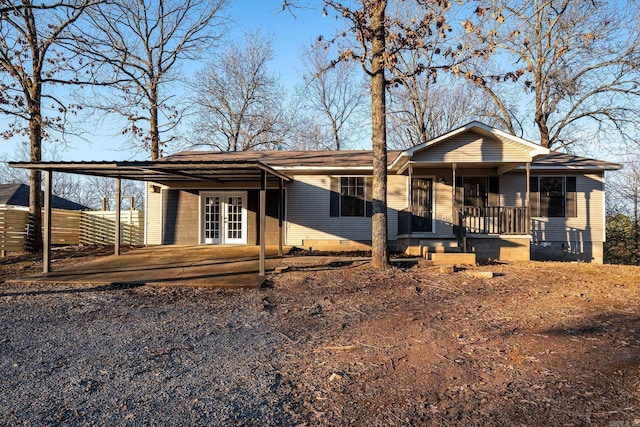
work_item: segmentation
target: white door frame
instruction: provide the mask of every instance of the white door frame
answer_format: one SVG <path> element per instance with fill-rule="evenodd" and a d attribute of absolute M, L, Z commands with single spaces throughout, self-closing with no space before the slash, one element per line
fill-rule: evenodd
<path fill-rule="evenodd" d="M 416 232 L 415 234 L 436 234 L 436 208 L 437 204 L 436 197 L 437 194 L 436 189 L 436 185 L 437 183 L 435 175 L 421 175 L 423 174 L 413 175 L 408 177 L 407 186 L 408 186 L 407 195 L 407 206 L 410 206 L 411 202 L 412 193 L 412 188 L 411 179 L 431 179 L 431 200 L 432 232 Z"/>
<path fill-rule="evenodd" d="M 200 194 L 200 241 L 204 244 L 235 244 L 246 245 L 248 232 L 247 227 L 247 191 L 202 191 Z M 205 223 L 206 219 L 205 210 L 205 203 L 206 197 L 220 197 L 220 203 L 219 207 L 220 219 L 219 237 L 206 239 L 205 232 Z M 241 197 L 240 211 L 233 211 L 233 205 L 229 203 L 230 198 L 236 198 Z M 229 234 L 235 234 L 234 232 L 238 233 L 234 236 Z"/>

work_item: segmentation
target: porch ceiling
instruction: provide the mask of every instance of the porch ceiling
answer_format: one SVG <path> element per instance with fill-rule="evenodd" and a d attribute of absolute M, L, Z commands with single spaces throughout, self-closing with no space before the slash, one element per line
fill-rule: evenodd
<path fill-rule="evenodd" d="M 69 173 L 162 183 L 181 181 L 216 181 L 220 182 L 239 181 L 260 181 L 262 170 L 266 172 L 267 179 L 275 180 L 282 179 L 287 182 L 291 181 L 290 177 L 283 173 L 275 170 L 271 166 L 259 161 L 240 161 L 228 160 L 212 161 L 174 161 L 170 162 L 160 161 L 131 161 L 109 162 L 99 161 L 77 162 L 9 162 L 10 167 L 17 168 Z"/>
<path fill-rule="evenodd" d="M 410 167 L 414 170 L 444 169 L 451 170 L 454 164 L 457 170 L 474 169 L 490 170 L 495 173 L 500 174 L 516 169 L 521 166 L 525 165 L 525 162 L 518 163 L 512 162 L 431 162 L 409 161 L 402 168 L 397 171 L 397 174 L 407 175 Z"/>

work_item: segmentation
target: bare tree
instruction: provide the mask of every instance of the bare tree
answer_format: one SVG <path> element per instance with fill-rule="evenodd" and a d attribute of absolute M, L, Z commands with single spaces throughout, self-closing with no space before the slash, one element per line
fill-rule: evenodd
<path fill-rule="evenodd" d="M 103 205 L 103 199 L 107 202 L 106 205 L 107 210 L 111 210 L 115 209 L 115 199 L 114 182 L 113 178 L 94 176 L 86 176 L 82 181 L 82 188 L 86 202 L 85 204 L 94 209 L 102 209 Z M 131 208 L 140 210 L 144 208 L 144 188 L 145 183 L 140 181 L 121 180 L 122 208 L 123 210 Z M 133 198 L 134 206 L 127 206 L 126 203 L 130 202 L 129 196 Z"/>
<path fill-rule="evenodd" d="M 390 126 L 389 145 L 395 148 L 404 149 L 423 143 L 471 121 L 480 119 L 485 123 L 496 126 L 501 125 L 495 117 L 497 113 L 490 100 L 472 84 L 445 75 L 437 84 L 428 81 L 429 77 L 423 74 L 411 76 L 404 80 L 402 84 L 389 90 L 391 96 L 389 120 Z"/>
<path fill-rule="evenodd" d="M 66 115 L 69 111 L 69 104 L 55 95 L 50 86 L 78 82 L 77 72 L 84 67 L 64 46 L 69 40 L 68 28 L 90 7 L 97 3 L 91 0 L 69 0 L 36 5 L 30 0 L 15 1 L 0 0 L 0 112 L 12 120 L 2 132 L 2 137 L 9 138 L 19 135 L 27 135 L 29 139 L 29 161 L 42 161 L 42 142 L 53 131 L 64 132 Z M 29 179 L 30 191 L 29 209 L 34 221 L 29 238 L 35 251 L 42 249 L 41 217 L 41 172 L 32 169 Z"/>
<path fill-rule="evenodd" d="M 332 60 L 338 55 L 319 43 L 303 56 L 303 65 L 306 73 L 304 79 L 306 83 L 303 90 L 299 95 L 302 110 L 310 112 L 316 129 L 314 134 L 318 135 L 325 134 L 324 141 L 318 141 L 317 148 L 341 150 L 345 148 L 359 132 L 365 120 L 364 115 L 366 111 L 365 101 L 368 97 L 362 75 L 353 62 L 340 62 L 332 64 Z"/>
<path fill-rule="evenodd" d="M 360 62 L 365 72 L 371 80 L 373 172 L 372 259 L 372 267 L 382 269 L 389 267 L 387 243 L 387 148 L 386 94 L 387 86 L 395 84 L 406 75 L 423 73 L 427 68 L 424 63 L 419 63 L 404 72 L 402 76 L 387 75 L 390 70 L 397 70 L 399 53 L 414 50 L 433 50 L 434 54 L 454 58 L 467 49 L 463 44 L 449 49 L 437 51 L 424 40 L 431 34 L 436 33 L 443 39 L 452 29 L 446 20 L 447 2 L 427 0 L 414 0 L 415 8 L 411 14 L 402 16 L 390 16 L 387 12 L 388 0 L 361 0 L 351 3 L 329 0 L 324 0 L 325 5 L 334 10 L 343 18 L 349 27 L 344 33 L 339 34 L 337 39 L 346 34 L 352 35 L 355 45 L 351 48 L 344 48 L 338 60 L 355 60 Z M 468 18 L 464 23 L 465 28 L 469 31 L 474 29 L 474 23 Z M 454 66 L 449 70 L 455 73 L 460 70 Z M 433 3 L 439 6 L 435 13 L 432 7 Z M 484 53 L 476 49 L 475 55 Z"/>
<path fill-rule="evenodd" d="M 567 0 L 500 1 L 500 21 L 504 21 L 496 34 L 497 50 L 518 65 L 505 79 L 505 70 L 501 75 L 489 75 L 485 72 L 468 71 L 484 83 L 483 88 L 501 110 L 505 123 L 514 131 L 513 116 L 503 94 L 505 84 L 516 84 L 533 97 L 529 114 L 540 136 L 541 146 L 558 149 L 568 147 L 589 127 L 595 130 L 613 130 L 624 136 L 637 130 L 637 123 L 640 118 L 639 96 L 640 35 L 638 31 L 638 11 L 636 2 L 618 2 Z"/>
<path fill-rule="evenodd" d="M 92 61 L 99 63 L 102 74 L 97 78 L 103 82 L 109 82 L 115 91 L 108 95 L 101 92 L 100 102 L 93 106 L 105 112 L 122 116 L 128 121 L 122 131 L 142 140 L 144 147 L 150 150 L 151 159 L 155 161 L 161 154 L 161 146 L 169 141 L 171 137 L 161 138 L 161 134 L 167 134 L 173 131 L 182 118 L 183 111 L 179 106 L 169 85 L 175 84 L 179 68 L 184 60 L 198 59 L 220 40 L 224 19 L 220 16 L 228 0 L 123 0 L 115 2 L 107 2 L 89 13 L 89 23 L 76 26 L 77 37 L 85 47 L 81 53 Z"/>
<path fill-rule="evenodd" d="M 283 143 L 288 130 L 287 115 L 282 101 L 284 91 L 280 86 L 278 77 L 268 69 L 268 64 L 274 57 L 271 38 L 255 33 L 246 33 L 244 47 L 233 42 L 223 51 L 218 60 L 212 62 L 198 74 L 192 85 L 195 96 L 193 100 L 197 110 L 195 119 L 193 123 L 194 135 L 192 147 L 209 147 L 224 151 L 242 151 L 277 147 Z"/>

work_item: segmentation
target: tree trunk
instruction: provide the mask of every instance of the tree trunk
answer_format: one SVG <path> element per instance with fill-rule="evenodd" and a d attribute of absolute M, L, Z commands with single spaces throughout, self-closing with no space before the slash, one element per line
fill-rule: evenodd
<path fill-rule="evenodd" d="M 543 113 L 539 108 L 535 115 L 535 122 L 539 130 L 540 136 L 540 145 L 546 148 L 550 148 L 550 140 L 549 129 L 547 123 L 547 115 Z"/>
<path fill-rule="evenodd" d="M 332 118 L 330 118 L 334 137 L 335 149 L 339 151 L 341 149 L 339 133 L 338 128 L 336 121 Z"/>
<path fill-rule="evenodd" d="M 389 263 L 387 243 L 387 154 L 386 131 L 386 89 L 385 66 L 383 59 L 386 47 L 385 42 L 385 18 L 386 0 L 381 0 L 376 3 L 372 12 L 371 23 L 373 31 L 371 72 L 372 114 L 373 179 L 372 252 L 372 267 L 378 269 L 385 269 L 389 267 Z"/>
<path fill-rule="evenodd" d="M 32 252 L 41 252 L 43 243 L 42 238 L 42 192 L 41 188 L 42 182 L 42 174 L 40 170 L 31 169 L 29 183 L 30 188 L 29 201 L 29 211 L 31 219 L 27 237 L 27 249 Z M 40 109 L 40 97 L 38 92 L 36 94 L 37 101 L 30 107 L 31 111 L 31 118 L 29 122 L 30 158 L 30 162 L 40 162 L 42 159 L 42 123 Z"/>
<path fill-rule="evenodd" d="M 158 99 L 157 88 L 152 88 L 150 92 L 149 118 L 150 130 L 150 136 L 151 140 L 150 142 L 151 160 L 157 160 L 160 156 L 160 138 L 159 134 L 158 111 Z"/>

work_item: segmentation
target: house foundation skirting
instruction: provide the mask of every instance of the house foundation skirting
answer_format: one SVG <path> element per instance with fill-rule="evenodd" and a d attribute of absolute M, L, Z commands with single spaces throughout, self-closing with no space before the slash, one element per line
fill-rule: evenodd
<path fill-rule="evenodd" d="M 598 263 L 603 263 L 603 242 L 581 241 L 535 241 L 531 243 L 531 260 L 547 261 L 551 260 L 558 261 L 580 261 Z"/>
<path fill-rule="evenodd" d="M 476 254 L 477 259 L 482 260 L 486 260 L 493 259 L 507 261 L 518 261 L 530 259 L 530 249 L 531 237 L 527 235 L 518 236 L 506 235 L 467 235 L 466 245 L 466 252 Z M 454 236 L 448 237 L 417 238 L 409 237 L 401 237 L 394 243 L 398 251 L 417 256 L 424 256 L 426 252 L 463 252 L 463 249 Z"/>
<path fill-rule="evenodd" d="M 304 239 L 302 247 L 307 250 L 334 251 L 338 252 L 345 251 L 367 251 L 371 250 L 371 241 L 357 241 L 346 239 Z"/>
<path fill-rule="evenodd" d="M 481 236 L 467 235 L 467 251 L 476 253 L 478 260 L 487 260 L 492 259 L 506 261 L 526 261 L 530 260 L 530 251 L 531 237 L 527 235 L 519 236 L 510 236 L 506 235 L 496 236 Z"/>

